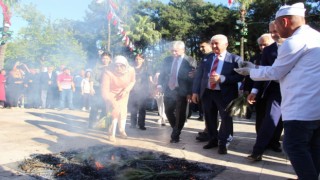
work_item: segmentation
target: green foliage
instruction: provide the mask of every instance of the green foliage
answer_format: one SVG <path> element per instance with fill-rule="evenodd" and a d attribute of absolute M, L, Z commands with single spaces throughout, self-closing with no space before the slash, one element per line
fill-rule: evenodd
<path fill-rule="evenodd" d="M 242 118 L 246 118 L 247 114 L 247 110 L 251 110 L 249 105 L 247 101 L 247 95 L 242 95 L 230 102 L 226 108 L 226 110 L 230 115 L 231 116 Z"/>
<path fill-rule="evenodd" d="M 168 5 L 162 4 L 156 0 L 145 2 L 140 5 L 141 13 L 148 14 L 156 25 L 156 29 L 160 31 L 162 35 L 162 39 L 164 42 L 176 40 L 183 40 L 186 44 L 188 54 L 196 58 L 199 57 L 199 41 L 205 39 L 209 40 L 214 34 L 224 34 L 228 36 L 230 41 L 229 51 L 233 52 L 237 52 L 234 48 L 233 44 L 234 40 L 234 33 L 233 24 L 235 21 L 237 16 L 234 14 L 238 14 L 234 10 L 230 10 L 226 7 L 221 5 L 215 5 L 207 3 L 202 0 L 171 0 Z M 164 50 L 163 46 L 167 45 L 165 44 L 159 44 L 160 50 Z"/>
<path fill-rule="evenodd" d="M 200 55 L 199 48 L 199 42 L 205 39 L 209 40 L 214 34 L 223 34 L 227 36 L 229 41 L 228 51 L 239 54 L 239 48 L 236 44 L 242 36 L 246 38 L 245 49 L 247 55 L 252 54 L 258 50 L 256 39 L 262 34 L 268 32 L 268 23 L 273 20 L 277 9 L 284 3 L 284 0 L 235 0 L 236 5 L 231 8 L 221 5 L 216 5 L 203 0 L 171 0 L 166 4 L 159 0 L 152 0 L 138 1 L 134 3 L 130 0 L 122 0 L 118 10 L 116 12 L 118 17 L 122 20 L 121 24 L 124 28 L 134 45 L 146 55 L 148 60 L 152 60 L 152 66 L 157 66 L 164 57 L 168 55 L 167 47 L 169 42 L 176 40 L 183 40 L 186 44 L 188 54 L 199 60 Z M 106 50 L 108 42 L 108 23 L 111 23 L 111 48 L 111 52 L 115 55 L 121 54 L 133 59 L 133 53 L 124 45 L 122 40 L 123 36 L 118 34 L 119 30 L 117 25 L 113 25 L 113 19 L 109 22 L 106 17 L 109 11 L 107 1 L 99 5 L 93 0 L 89 7 L 84 21 L 74 21 L 65 19 L 58 21 L 52 22 L 37 11 L 34 6 L 22 7 L 16 11 L 28 22 L 28 26 L 19 31 L 16 38 L 8 44 L 8 48 L 6 54 L 6 63 L 9 64 L 14 61 L 30 62 L 38 64 L 42 64 L 51 63 L 55 65 L 64 64 L 75 66 L 83 66 L 87 58 L 89 66 L 93 66 L 98 58 L 98 49 Z M 319 14 L 320 0 L 307 0 L 305 3 L 307 7 L 306 17 L 308 24 L 317 29 L 320 29 L 320 18 Z M 239 10 L 246 8 L 245 20 L 247 27 L 246 29 L 236 29 L 236 20 L 241 19 Z M 11 5 L 19 1 L 16 0 L 8 0 L 4 3 Z M 286 0 L 288 4 L 297 2 L 299 0 Z M 11 34 L 5 34 L 9 37 Z"/>
<path fill-rule="evenodd" d="M 6 54 L 6 64 L 12 64 L 12 62 L 18 60 L 22 62 L 27 64 L 46 65 L 50 64 L 58 66 L 59 64 L 64 64 L 73 68 L 74 69 L 79 69 L 84 67 L 85 62 L 86 58 L 86 54 L 83 50 L 81 45 L 74 37 L 73 32 L 69 29 L 63 27 L 59 22 L 53 23 L 49 20 L 43 15 L 38 12 L 33 5 L 17 8 L 17 12 L 20 13 L 21 17 L 27 21 L 28 25 L 20 30 L 16 38 L 12 42 L 8 43 L 8 46 Z"/>
<path fill-rule="evenodd" d="M 161 36 L 160 32 L 156 31 L 155 28 L 155 23 L 151 22 L 149 17 L 147 16 L 136 15 L 138 14 L 134 15 L 129 19 L 128 26 L 124 26 L 128 28 L 127 34 L 134 43 L 137 48 L 140 49 L 145 50 L 148 46 L 152 46 L 160 40 Z"/>
<path fill-rule="evenodd" d="M 1 1 L 5 4 L 9 7 L 10 7 L 14 5 L 20 1 L 21 0 L 3 0 Z"/>

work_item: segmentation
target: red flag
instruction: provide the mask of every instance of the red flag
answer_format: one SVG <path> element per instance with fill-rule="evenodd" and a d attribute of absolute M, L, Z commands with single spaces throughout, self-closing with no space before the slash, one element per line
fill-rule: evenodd
<path fill-rule="evenodd" d="M 125 42 L 125 46 L 129 46 L 130 40 L 128 36 L 126 36 Z"/>
<path fill-rule="evenodd" d="M 113 7 L 111 8 L 118 9 L 118 7 L 117 0 L 115 3 L 113 0 L 109 0 L 109 4 Z"/>
<path fill-rule="evenodd" d="M 115 25 L 119 22 L 115 19 L 114 18 L 113 25 Z"/>
<path fill-rule="evenodd" d="M 233 2 L 233 0 L 228 0 L 228 4 L 231 5 Z"/>
<path fill-rule="evenodd" d="M 10 20 L 11 16 L 8 11 L 8 7 L 4 4 L 2 0 L 0 0 L 0 5 L 2 9 L 5 23 L 9 24 L 10 26 L 11 24 Z"/>
<path fill-rule="evenodd" d="M 112 19 L 113 15 L 111 11 L 110 10 L 107 16 L 107 19 L 110 21 Z"/>

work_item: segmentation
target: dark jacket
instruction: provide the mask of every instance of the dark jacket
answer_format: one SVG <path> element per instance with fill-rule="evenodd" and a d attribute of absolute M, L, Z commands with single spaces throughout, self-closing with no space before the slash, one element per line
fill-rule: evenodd
<path fill-rule="evenodd" d="M 238 68 L 238 62 L 242 60 L 241 57 L 231 53 L 227 52 L 224 61 L 221 73 L 226 78 L 224 82 L 219 84 L 220 88 L 221 88 L 221 92 L 226 102 L 230 102 L 238 96 L 238 82 L 240 82 L 243 80 L 244 76 L 240 75 L 234 71 L 234 68 Z M 198 94 L 200 98 L 203 96 L 205 90 L 208 86 L 209 76 L 211 69 L 212 62 L 215 55 L 211 54 L 204 59 L 197 70 L 196 73 L 193 83 L 193 87 L 192 92 Z"/>
<path fill-rule="evenodd" d="M 192 86 L 193 78 L 189 77 L 189 72 L 190 72 L 196 68 L 196 61 L 192 58 L 188 56 L 184 56 L 180 67 L 178 73 L 178 81 L 179 87 L 176 89 L 178 93 L 178 95 L 183 96 L 191 95 L 192 93 Z M 173 56 L 168 56 L 170 57 L 165 58 L 161 67 L 160 71 L 159 82 L 158 84 L 162 86 L 164 93 L 171 91 L 168 85 L 168 84 L 170 77 L 171 69 L 174 58 Z"/>

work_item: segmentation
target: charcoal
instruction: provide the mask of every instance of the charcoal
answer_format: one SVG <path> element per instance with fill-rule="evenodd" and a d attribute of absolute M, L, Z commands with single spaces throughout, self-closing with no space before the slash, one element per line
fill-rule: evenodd
<path fill-rule="evenodd" d="M 137 179 L 156 180 L 160 179 L 173 180 L 202 180 L 211 179 L 223 171 L 225 167 L 217 165 L 204 163 L 187 161 L 186 159 L 175 158 L 163 153 L 158 153 L 150 151 L 134 151 L 119 147 L 94 146 L 87 149 L 82 149 L 63 152 L 55 154 L 33 155 L 28 159 L 20 163 L 19 168 L 25 173 L 38 179 L 77 180 L 90 180 L 95 179 L 100 180 Z"/>

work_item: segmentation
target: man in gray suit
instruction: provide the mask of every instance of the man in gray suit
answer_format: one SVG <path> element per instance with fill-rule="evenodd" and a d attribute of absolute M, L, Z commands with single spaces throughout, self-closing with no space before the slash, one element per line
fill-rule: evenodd
<path fill-rule="evenodd" d="M 164 59 L 160 72 L 158 89 L 164 92 L 164 97 L 165 113 L 171 126 L 173 130 L 172 131 L 170 143 L 177 143 L 180 141 L 180 137 L 181 131 L 184 126 L 186 119 L 186 112 L 188 101 L 191 101 L 192 88 L 193 76 L 193 72 L 196 67 L 196 61 L 190 57 L 185 55 L 185 46 L 184 42 L 180 41 L 173 41 L 171 51 L 172 55 Z"/>

